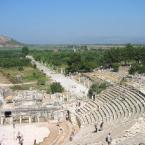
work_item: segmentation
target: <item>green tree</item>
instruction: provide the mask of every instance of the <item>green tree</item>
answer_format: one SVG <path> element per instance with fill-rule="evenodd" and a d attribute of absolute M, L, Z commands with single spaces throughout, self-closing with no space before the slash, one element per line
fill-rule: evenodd
<path fill-rule="evenodd" d="M 92 84 L 88 92 L 89 99 L 90 98 L 95 94 L 97 94 L 101 93 L 102 90 L 106 89 L 107 85 L 106 82 L 103 82 L 99 84 L 96 83 Z"/>
<path fill-rule="evenodd" d="M 50 85 L 51 93 L 53 94 L 58 92 L 61 93 L 65 90 L 64 89 L 59 82 L 54 82 Z"/>
<path fill-rule="evenodd" d="M 79 48 L 86 50 L 87 50 L 87 45 L 83 45 Z"/>
<path fill-rule="evenodd" d="M 22 54 L 25 56 L 29 54 L 29 48 L 25 46 L 25 47 L 22 48 Z"/>
<path fill-rule="evenodd" d="M 23 66 L 18 66 L 18 70 L 21 71 L 25 70 L 24 69 Z"/>
<path fill-rule="evenodd" d="M 119 68 L 119 65 L 117 63 L 113 63 L 115 64 L 112 64 L 113 72 L 118 72 Z"/>

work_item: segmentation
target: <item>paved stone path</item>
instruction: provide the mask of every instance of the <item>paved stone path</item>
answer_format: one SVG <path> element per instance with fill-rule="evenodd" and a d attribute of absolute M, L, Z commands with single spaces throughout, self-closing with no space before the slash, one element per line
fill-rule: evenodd
<path fill-rule="evenodd" d="M 28 124 L 16 125 L 16 126 L 14 129 L 12 125 L 0 126 L 0 139 L 1 145 L 19 145 L 18 140 L 16 140 L 18 132 L 20 132 L 23 137 L 24 141 L 24 145 L 33 145 L 34 143 L 35 138 L 37 142 L 38 143 L 42 142 L 44 138 L 48 136 L 50 131 L 49 130 L 44 123 L 44 125 L 41 123 L 37 123 L 39 124 Z"/>
<path fill-rule="evenodd" d="M 33 57 L 32 56 L 28 56 L 26 57 L 32 60 L 32 63 L 35 63 L 38 69 L 44 72 L 47 76 L 51 77 L 53 81 L 60 82 L 63 87 L 73 95 L 77 95 L 78 97 L 82 97 L 87 95 L 88 91 L 88 88 L 87 88 L 81 84 L 80 84 L 74 80 L 69 78 L 70 77 L 67 77 L 62 74 L 60 74 L 56 73 L 45 66 L 39 62 L 35 61 Z"/>

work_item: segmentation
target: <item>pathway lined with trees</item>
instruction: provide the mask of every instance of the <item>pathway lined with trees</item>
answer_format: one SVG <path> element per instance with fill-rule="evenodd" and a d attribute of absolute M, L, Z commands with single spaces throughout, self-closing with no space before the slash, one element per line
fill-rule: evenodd
<path fill-rule="evenodd" d="M 87 96 L 88 92 L 88 88 L 87 88 L 84 86 L 78 83 L 74 80 L 69 78 L 70 77 L 67 77 L 62 74 L 58 74 L 54 72 L 39 62 L 35 61 L 33 57 L 32 56 L 28 56 L 26 57 L 32 60 L 32 63 L 35 63 L 38 69 L 42 71 L 48 76 L 52 78 L 52 80 L 58 82 L 64 87 L 66 91 L 68 91 L 73 95 L 77 95 L 79 97 Z"/>

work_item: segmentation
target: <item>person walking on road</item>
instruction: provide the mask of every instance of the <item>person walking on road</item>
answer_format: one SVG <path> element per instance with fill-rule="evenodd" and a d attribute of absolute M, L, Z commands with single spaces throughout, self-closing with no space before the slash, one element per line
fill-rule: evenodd
<path fill-rule="evenodd" d="M 112 140 L 111 133 L 109 133 L 106 138 L 106 141 L 108 145 L 111 145 Z"/>
<path fill-rule="evenodd" d="M 97 134 L 98 130 L 98 124 L 96 122 L 94 126 L 95 127 L 95 131 Z"/>
<path fill-rule="evenodd" d="M 103 130 L 104 122 L 102 121 L 100 125 L 100 129 L 98 130 L 102 131 Z"/>

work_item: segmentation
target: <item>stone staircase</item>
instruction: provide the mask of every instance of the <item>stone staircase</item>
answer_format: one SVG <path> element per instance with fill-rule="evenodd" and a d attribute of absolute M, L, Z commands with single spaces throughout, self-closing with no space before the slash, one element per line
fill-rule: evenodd
<path fill-rule="evenodd" d="M 105 142 L 105 136 L 110 132 L 112 133 L 113 137 L 116 137 L 120 135 L 123 135 L 125 130 L 129 129 L 136 121 L 137 119 L 145 113 L 145 95 L 141 92 L 131 87 L 117 85 L 112 87 L 111 87 L 106 90 L 99 95 L 97 96 L 95 101 L 90 101 L 81 107 L 80 106 L 80 111 L 76 111 L 76 117 L 80 122 L 81 128 L 79 132 L 74 138 L 74 140 L 68 145 L 76 145 L 76 143 L 80 145 L 84 145 L 88 144 L 93 145 L 101 144 Z M 103 121 L 104 123 L 104 130 L 98 133 L 93 133 L 94 129 L 94 123 L 99 123 Z"/>

